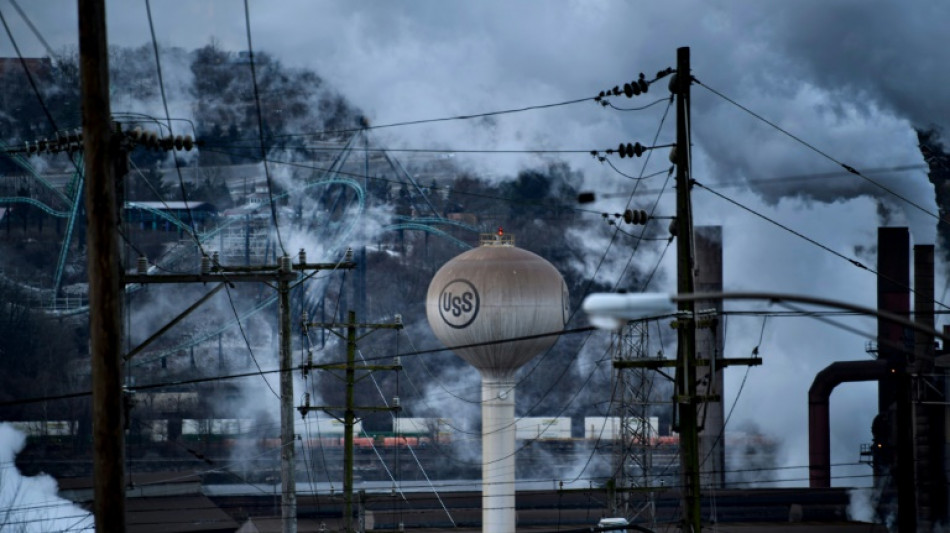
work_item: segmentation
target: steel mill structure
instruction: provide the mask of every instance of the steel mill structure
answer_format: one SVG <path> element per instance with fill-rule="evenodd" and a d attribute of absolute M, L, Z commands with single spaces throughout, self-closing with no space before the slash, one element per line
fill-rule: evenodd
<path fill-rule="evenodd" d="M 480 372 L 482 380 L 482 525 L 484 531 L 503 533 L 515 531 L 515 374 L 520 367 L 554 344 L 568 317 L 568 291 L 562 276 L 551 263 L 531 252 L 515 247 L 513 237 L 500 231 L 495 235 L 482 235 L 481 246 L 456 256 L 438 271 L 429 285 L 426 301 L 427 317 L 433 332 L 443 343 Z"/>

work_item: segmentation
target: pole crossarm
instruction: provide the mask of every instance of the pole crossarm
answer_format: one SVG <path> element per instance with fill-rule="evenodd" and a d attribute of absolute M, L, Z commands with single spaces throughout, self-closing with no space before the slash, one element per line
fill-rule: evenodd
<path fill-rule="evenodd" d="M 309 404 L 309 396 L 304 405 L 296 408 L 304 418 L 311 409 L 319 409 L 339 420 L 335 412 L 343 411 L 344 435 L 344 472 L 343 493 L 344 497 L 343 520 L 343 530 L 347 532 L 353 531 L 353 493 L 354 437 L 353 433 L 356 420 L 356 411 L 384 412 L 397 412 L 401 410 L 397 397 L 391 406 L 356 406 L 354 399 L 354 387 L 356 382 L 369 375 L 375 370 L 398 370 L 402 368 L 397 358 L 394 365 L 373 365 L 357 366 L 355 359 L 358 340 L 380 329 L 402 330 L 403 326 L 401 318 L 398 314 L 394 323 L 360 323 L 356 321 L 356 311 L 348 311 L 346 322 L 303 322 L 303 328 L 316 327 L 324 328 L 346 341 L 346 364 L 336 364 L 316 365 L 308 364 L 303 366 L 304 373 L 311 369 L 342 370 L 345 374 L 345 406 L 324 406 L 314 407 Z M 333 331 L 337 328 L 345 329 L 346 335 Z M 359 329 L 369 330 L 361 335 L 356 335 Z M 357 371 L 365 372 L 362 377 L 357 377 Z"/>
<path fill-rule="evenodd" d="M 300 367 L 305 371 L 312 370 L 347 370 L 347 365 L 343 364 L 335 364 L 311 365 L 307 364 Z M 370 371 L 375 371 L 392 370 L 397 371 L 402 369 L 402 365 L 361 365 L 356 367 L 357 370 Z"/>
<path fill-rule="evenodd" d="M 335 263 L 293 263 L 291 269 L 295 271 L 329 270 L 340 269 L 352 269 L 357 267 L 356 263 L 352 261 L 343 261 Z M 237 265 L 233 266 L 217 265 L 211 267 L 211 272 L 228 272 L 232 273 L 247 272 L 264 272 L 271 271 L 276 272 L 282 269 L 279 265 L 243 266 Z"/>
<path fill-rule="evenodd" d="M 290 307 L 291 282 L 308 279 L 302 274 L 308 271 L 350 269 L 357 267 L 348 254 L 344 261 L 333 263 L 307 263 L 305 257 L 305 251 L 301 250 L 296 264 L 286 255 L 280 258 L 280 263 L 276 265 L 242 266 L 226 266 L 218 263 L 216 254 L 202 257 L 200 274 L 168 274 L 126 273 L 122 279 L 123 283 L 153 284 L 214 283 L 219 284 L 138 346 L 123 357 L 127 361 L 202 305 L 223 287 L 245 282 L 265 283 L 277 290 L 279 306 L 280 382 L 281 470 L 281 520 L 283 533 L 297 533 L 297 515 L 293 410 L 293 376 Z M 300 414 L 307 415 L 302 409 Z"/>
<path fill-rule="evenodd" d="M 344 322 L 312 322 L 304 324 L 307 327 L 316 327 L 330 329 L 348 328 L 353 327 L 357 329 L 390 329 L 401 330 L 404 326 L 400 323 L 387 323 L 383 324 L 365 323 L 354 323 L 352 324 Z"/>
<path fill-rule="evenodd" d="M 354 411 L 385 412 L 397 412 L 401 411 L 401 406 L 359 406 L 355 405 L 350 408 Z M 300 406 L 296 408 L 302 412 L 312 410 L 320 410 L 330 414 L 333 412 L 344 411 L 348 410 L 346 406 Z"/>

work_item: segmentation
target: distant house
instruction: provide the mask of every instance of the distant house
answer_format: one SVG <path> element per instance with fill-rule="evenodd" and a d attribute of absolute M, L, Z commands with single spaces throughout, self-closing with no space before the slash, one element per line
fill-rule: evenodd
<path fill-rule="evenodd" d="M 168 201 L 166 202 L 126 202 L 124 212 L 124 221 L 137 226 L 142 230 L 163 231 L 181 231 L 187 228 L 199 231 L 217 218 L 217 210 L 213 205 L 207 202 L 183 201 Z"/>

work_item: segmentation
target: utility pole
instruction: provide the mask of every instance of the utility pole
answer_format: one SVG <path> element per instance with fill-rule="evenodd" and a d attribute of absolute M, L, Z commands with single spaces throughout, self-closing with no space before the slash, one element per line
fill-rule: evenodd
<path fill-rule="evenodd" d="M 356 406 L 354 395 L 356 382 L 364 377 L 357 378 L 357 370 L 369 372 L 380 370 L 400 370 L 401 366 L 397 358 L 392 365 L 360 365 L 357 369 L 355 359 L 358 341 L 378 329 L 388 329 L 401 330 L 403 326 L 401 316 L 397 315 L 393 323 L 383 324 L 361 324 L 356 322 L 356 313 L 350 310 L 345 323 L 305 323 L 304 327 L 319 327 L 324 328 L 346 341 L 346 362 L 343 366 L 338 364 L 316 365 L 308 362 L 304 367 L 306 371 L 310 369 L 339 370 L 344 371 L 346 390 L 344 407 L 325 406 L 310 406 L 308 403 L 298 408 L 304 418 L 311 409 L 319 409 L 335 417 L 334 413 L 343 412 L 344 434 L 344 476 L 343 485 L 344 507 L 344 532 L 353 533 L 353 496 L 354 438 L 353 431 L 356 420 L 356 411 L 396 411 L 400 409 L 398 398 L 394 399 L 392 406 Z M 334 330 L 338 328 L 345 328 L 346 333 L 345 337 Z M 360 329 L 370 330 L 358 336 Z"/>
<path fill-rule="evenodd" d="M 279 312 L 280 407 L 281 437 L 281 513 L 283 533 L 296 533 L 295 450 L 295 440 L 293 414 L 293 376 L 290 299 L 291 283 L 299 279 L 299 272 L 319 270 L 351 269 L 356 266 L 352 259 L 352 252 L 348 250 L 344 261 L 337 263 L 307 263 L 305 251 L 300 249 L 298 263 L 294 264 L 289 256 L 281 256 L 277 265 L 250 266 L 222 266 L 214 259 L 203 256 L 200 274 L 147 274 L 142 267 L 139 273 L 125 276 L 128 283 L 221 283 L 254 282 L 277 283 Z M 210 297 L 210 293 L 173 320 L 170 324 L 176 323 Z M 158 336 L 154 335 L 128 353 L 127 358 L 141 351 L 146 344 Z"/>
<path fill-rule="evenodd" d="M 293 406 L 293 374 L 289 371 L 293 368 L 290 308 L 290 279 L 286 276 L 278 275 L 279 332 L 280 400 L 281 455 L 281 477 L 282 491 L 281 520 L 283 533 L 297 533 L 296 517 L 297 513 L 295 477 L 295 448 Z M 280 258 L 280 273 L 292 273 L 291 257 L 285 255 Z"/>
<path fill-rule="evenodd" d="M 758 356 L 747 358 L 718 358 L 711 354 L 701 360 L 696 357 L 696 329 L 718 327 L 714 318 L 707 317 L 697 318 L 693 299 L 681 297 L 678 301 L 678 316 L 673 325 L 677 330 L 678 340 L 676 361 L 661 358 L 623 359 L 615 360 L 613 366 L 618 369 L 635 368 L 655 369 L 675 367 L 673 404 L 674 408 L 674 430 L 680 434 L 680 470 L 684 515 L 681 530 L 685 533 L 699 533 L 701 529 L 700 485 L 701 485 L 699 432 L 703 429 L 699 424 L 698 405 L 707 402 L 721 402 L 721 394 L 710 394 L 708 384 L 700 394 L 697 385 L 697 367 L 709 367 L 707 373 L 711 376 L 728 366 L 737 365 L 755 366 L 763 363 Z M 675 237 L 677 241 L 677 288 L 679 294 L 693 294 L 695 289 L 696 259 L 690 194 L 692 183 L 690 168 L 690 88 L 692 81 L 688 46 L 677 49 L 677 65 L 675 77 L 670 81 L 670 89 L 676 97 L 676 143 L 671 158 L 676 166 L 676 202 Z M 618 487 L 618 491 L 644 491 L 642 488 Z"/>
<path fill-rule="evenodd" d="M 701 533 L 699 450 L 697 411 L 695 344 L 695 304 L 690 301 L 680 301 L 678 305 L 677 360 L 674 407 L 677 411 L 680 437 L 680 466 L 682 483 L 684 515 L 682 530 L 686 533 Z M 676 145 L 675 149 L 676 189 L 677 289 L 680 294 L 694 292 L 693 226 L 690 193 L 692 187 L 690 169 L 690 88 L 692 80 L 690 65 L 690 51 L 688 47 L 682 47 L 677 50 L 677 64 L 675 77 L 671 85 L 676 97 Z"/>
<path fill-rule="evenodd" d="M 122 284 L 116 233 L 119 222 L 114 163 L 119 158 L 118 139 L 112 130 L 109 93 L 108 53 L 105 0 L 79 0 L 78 7 L 80 63 L 84 157 L 86 185 L 87 239 L 87 257 L 89 289 L 91 370 L 93 393 L 94 498 L 93 507 L 96 531 L 126 532 L 125 517 L 123 402 L 121 382 L 121 290 Z"/>

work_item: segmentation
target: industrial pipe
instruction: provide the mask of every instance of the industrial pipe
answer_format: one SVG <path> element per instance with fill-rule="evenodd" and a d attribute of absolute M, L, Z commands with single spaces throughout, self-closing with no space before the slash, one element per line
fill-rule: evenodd
<path fill-rule="evenodd" d="M 831 364 L 817 374 L 809 391 L 809 472 L 811 488 L 830 488 L 830 443 L 829 398 L 835 387 L 841 383 L 879 380 L 889 375 L 891 370 L 885 360 L 868 360 L 836 362 Z"/>

